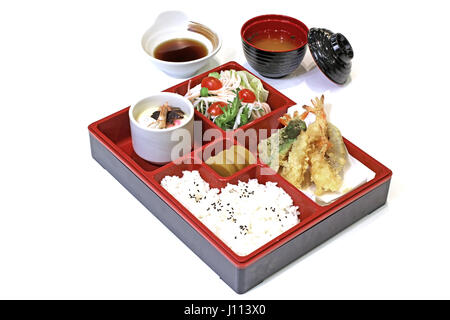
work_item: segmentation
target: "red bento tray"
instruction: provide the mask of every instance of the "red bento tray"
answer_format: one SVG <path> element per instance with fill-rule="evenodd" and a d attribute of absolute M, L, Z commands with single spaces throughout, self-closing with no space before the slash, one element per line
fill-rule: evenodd
<path fill-rule="evenodd" d="M 193 229 L 230 263 L 231 267 L 225 273 L 233 274 L 233 266 L 237 270 L 255 270 L 258 261 L 270 260 L 271 256 L 294 244 L 306 231 L 310 231 L 332 216 L 338 217 L 337 213 L 347 214 L 343 209 L 352 204 L 361 206 L 361 212 L 367 212 L 371 200 L 374 208 L 383 204 L 386 200 L 388 187 L 392 172 L 376 160 L 344 138 L 344 141 L 350 154 L 374 172 L 376 177 L 341 197 L 329 205 L 321 206 L 317 204 L 279 175 L 260 175 L 260 171 L 267 166 L 259 161 L 247 167 L 230 177 L 222 177 L 201 160 L 201 151 L 208 149 L 212 150 L 215 144 L 238 144 L 233 134 L 223 132 L 222 138 L 211 141 L 196 141 L 192 152 L 181 159 L 196 159 L 199 164 L 180 164 L 172 162 L 163 166 L 155 166 L 136 155 L 132 147 L 128 114 L 128 107 L 120 111 L 93 123 L 89 127 L 90 135 L 97 141 L 129 170 Z M 299 208 L 301 222 L 247 256 L 240 256 L 235 253 L 179 202 L 159 184 L 166 175 L 181 175 L 182 170 L 198 170 L 204 180 L 214 187 L 223 187 L 228 183 L 236 184 L 239 180 L 246 181 L 255 177 L 261 184 L 270 181 L 275 182 L 288 193 Z M 234 131 L 244 132 L 249 128 L 262 129 L 275 129 L 279 127 L 278 119 L 294 102 L 263 81 L 263 85 L 269 92 L 268 104 L 272 107 L 272 112 Z M 190 80 L 192 88 L 211 72 L 230 69 L 247 70 L 235 62 L 230 62 L 170 88 L 164 91 L 185 94 Z M 244 292 L 265 278 L 254 278 L 249 271 L 244 281 L 242 273 L 237 280 L 229 276 L 231 280 L 226 281 L 236 292 Z M 203 130 L 211 128 L 221 129 L 200 113 L 195 110 L 195 119 L 203 121 Z M 384 191 L 375 196 L 373 191 L 383 185 L 387 186 Z M 284 254 L 283 261 L 291 261 L 293 257 Z M 311 243 L 308 248 L 320 244 L 318 235 L 316 243 Z M 190 239 L 182 239 L 183 235 L 176 234 L 186 243 Z M 213 267 L 216 272 L 223 277 L 222 272 Z M 247 138 L 243 146 L 248 146 L 249 142 Z M 202 257 L 209 265 L 214 264 Z M 112 169 L 106 169 L 113 174 Z M 329 237 L 334 234 L 330 231 Z M 339 224 L 345 225 L 338 220 Z"/>

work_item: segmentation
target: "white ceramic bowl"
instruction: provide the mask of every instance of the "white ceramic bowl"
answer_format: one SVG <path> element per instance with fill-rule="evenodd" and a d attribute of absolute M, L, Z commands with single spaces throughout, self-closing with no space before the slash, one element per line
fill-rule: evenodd
<path fill-rule="evenodd" d="M 181 156 L 191 151 L 193 144 L 194 109 L 192 103 L 187 99 L 180 95 L 173 93 L 163 92 L 143 99 L 129 108 L 129 114 L 132 142 L 134 150 L 141 158 L 156 164 L 164 164 L 177 159 Z M 144 126 L 138 123 L 137 118 L 143 111 L 149 107 L 162 105 L 167 102 L 171 106 L 180 108 L 187 116 L 187 120 L 182 125 L 164 129 L 152 129 Z"/>
<path fill-rule="evenodd" d="M 150 57 L 151 61 L 161 70 L 171 76 L 177 78 L 187 78 L 193 75 L 207 63 L 221 48 L 221 39 L 216 33 L 209 28 L 199 23 L 189 21 L 186 15 L 179 11 L 169 11 L 160 14 L 153 25 L 146 31 L 142 38 L 142 46 L 145 51 Z M 154 50 L 160 43 L 177 38 L 187 38 L 199 41 L 208 49 L 208 55 L 202 58 L 185 62 L 170 62 L 154 58 Z"/>

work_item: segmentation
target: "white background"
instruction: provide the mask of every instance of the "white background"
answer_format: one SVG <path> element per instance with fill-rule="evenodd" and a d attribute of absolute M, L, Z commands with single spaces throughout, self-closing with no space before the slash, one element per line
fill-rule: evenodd
<path fill-rule="evenodd" d="M 398 298 L 450 298 L 450 213 L 448 209 L 449 71 L 449 18 L 443 1 L 214 1 L 147 1 L 2 1 L 0 5 L 1 192 L 0 201 L 0 298 L 133 298 L 138 299 L 187 298 L 233 299 Z M 154 67 L 140 46 L 140 38 L 159 13 L 170 9 L 182 9 L 194 20 L 212 27 L 223 37 L 223 47 L 209 68 L 233 60 L 248 66 L 242 52 L 239 31 L 245 20 L 260 14 L 277 13 L 294 16 L 309 26 L 325 27 L 346 35 L 354 49 L 352 81 L 345 87 L 336 87 L 315 69 L 305 73 L 300 69 L 288 78 L 268 81 L 301 105 L 322 92 L 333 106 L 331 118 L 347 138 L 394 171 L 387 205 L 277 273 L 244 295 L 237 295 L 207 266 L 172 234 L 108 173 L 90 157 L 87 125 L 99 119 L 180 81 L 167 76 Z M 305 70 L 312 68 L 309 54 L 302 63 Z"/>

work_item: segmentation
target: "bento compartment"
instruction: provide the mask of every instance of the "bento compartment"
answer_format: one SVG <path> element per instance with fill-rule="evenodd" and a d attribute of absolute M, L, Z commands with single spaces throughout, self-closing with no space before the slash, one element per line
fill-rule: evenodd
<path fill-rule="evenodd" d="M 226 139 L 217 140 L 204 146 L 204 147 L 195 151 L 196 157 L 200 159 L 216 173 L 219 177 L 229 177 L 236 174 L 257 163 L 257 158 L 243 146 L 236 143 L 235 139 L 224 138 Z"/>
<path fill-rule="evenodd" d="M 264 116 L 254 120 L 246 125 L 241 127 L 245 129 L 251 127 L 279 109 L 286 109 L 295 104 L 293 101 L 252 73 L 236 62 L 232 61 L 203 73 L 163 91 L 177 93 L 184 96 L 187 92 L 188 87 L 192 88 L 201 83 L 202 79 L 206 77 L 213 72 L 219 72 L 232 69 L 239 71 L 246 71 L 258 78 L 262 83 L 264 88 L 269 91 L 267 103 L 268 103 L 272 111 Z M 209 122 L 211 126 L 220 130 L 225 131 L 213 123 L 200 112 L 196 110 L 196 114 L 205 121 Z"/>
<path fill-rule="evenodd" d="M 345 193 L 341 195 L 335 200 L 331 202 L 323 203 L 318 202 L 323 208 L 329 210 L 335 207 L 340 206 L 356 198 L 361 196 L 370 191 L 372 186 L 379 183 L 392 175 L 392 171 L 345 138 L 343 136 L 343 140 L 349 154 L 352 158 L 353 166 L 355 166 L 355 161 L 360 163 L 356 165 L 360 173 L 361 169 L 365 172 L 367 180 L 354 187 Z"/>
<path fill-rule="evenodd" d="M 121 142 L 130 138 L 130 125 L 128 113 L 129 108 L 125 108 L 110 116 L 97 122 L 97 126 L 98 130 L 109 139 L 112 143 L 117 144 L 121 143 Z"/>
<path fill-rule="evenodd" d="M 94 126 L 103 136 L 109 146 L 117 150 L 127 160 L 133 163 L 136 167 L 141 169 L 146 172 L 151 172 L 161 167 L 161 165 L 157 165 L 147 161 L 137 155 L 133 149 L 128 112 L 129 108 L 126 108 L 110 116 L 95 123 Z M 194 124 L 194 130 L 198 130 L 198 134 L 194 134 L 194 145 L 191 151 L 201 147 L 205 144 L 215 140 L 216 136 L 210 136 L 208 141 L 203 140 L 206 131 L 212 128 L 212 123 L 207 121 L 199 117 L 195 113 L 194 117 L 194 121 L 196 121 L 197 125 Z"/>
<path fill-rule="evenodd" d="M 373 179 L 372 171 L 377 173 L 377 167 L 380 174 L 384 173 L 376 163 L 367 159 L 373 159 L 362 155 L 365 154 L 353 145 L 343 137 L 343 142 L 347 148 L 349 156 L 348 161 L 344 169 L 343 183 L 339 192 L 325 192 L 316 196 L 314 183 L 298 191 L 307 196 L 317 204 L 328 209 L 355 195 L 369 185 Z M 277 168 L 277 155 L 282 154 L 286 155 L 287 150 L 290 150 L 289 144 L 292 143 L 292 139 L 284 140 L 286 143 L 280 144 L 279 153 L 273 154 L 272 155 L 270 145 L 261 144 L 262 140 L 272 137 L 276 130 L 284 127 L 279 120 L 287 111 L 287 109 L 275 113 L 269 117 L 258 123 L 253 127 L 246 130 L 236 130 L 232 135 L 238 143 L 242 144 L 257 156 L 258 162 L 268 164 L 274 168 Z M 294 179 L 291 175 L 295 173 L 290 170 L 289 180 Z M 273 149 L 273 140 L 272 142 L 272 151 Z M 282 156 L 280 155 L 279 162 Z"/>
<path fill-rule="evenodd" d="M 97 128 L 108 141 L 110 146 L 118 149 L 122 156 L 133 162 L 145 171 L 152 171 L 160 167 L 160 166 L 151 163 L 139 157 L 134 151 L 132 144 L 129 117 L 128 112 L 129 108 L 126 108 L 102 120 L 97 123 Z"/>
<path fill-rule="evenodd" d="M 296 192 L 295 188 L 281 179 L 276 175 L 264 175 L 262 165 L 253 165 L 228 178 L 219 178 L 215 175 L 211 175 L 211 169 L 203 164 L 181 164 L 179 165 L 172 165 L 153 174 L 159 189 L 183 215 L 205 230 L 211 237 L 219 245 L 238 262 L 244 262 L 261 252 L 286 240 L 287 237 L 309 222 L 320 213 L 320 208 L 309 199 L 300 193 Z M 251 231 L 259 233 L 249 235 L 253 240 L 244 239 L 245 234 L 241 233 L 241 224 L 243 229 L 250 221 L 254 221 L 249 225 Z M 262 215 L 262 220 L 252 213 L 246 217 L 247 210 L 254 210 Z M 300 221 L 294 222 L 291 216 L 297 210 L 299 214 Z M 233 219 L 236 209 L 243 210 L 244 216 L 240 214 Z M 241 234 L 243 242 L 235 242 L 240 236 L 236 232 Z M 217 230 L 228 230 L 232 233 L 221 233 Z M 217 226 L 211 219 L 221 221 Z M 266 240 L 256 240 L 265 238 L 273 232 L 273 237 L 269 236 Z M 273 199 L 266 197 L 273 194 Z M 218 216 L 212 211 L 217 210 Z M 243 186 L 242 182 L 249 183 Z M 249 181 L 253 178 L 257 181 Z M 259 234 L 264 229 L 263 234 Z"/>

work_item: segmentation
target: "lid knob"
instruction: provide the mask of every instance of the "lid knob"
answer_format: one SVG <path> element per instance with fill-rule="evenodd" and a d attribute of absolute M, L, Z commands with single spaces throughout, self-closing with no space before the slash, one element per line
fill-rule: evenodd
<path fill-rule="evenodd" d="M 345 37 L 345 36 L 340 33 L 331 34 L 330 41 L 333 49 L 335 53 L 342 61 L 349 62 L 353 57 L 353 50 L 349 42 Z"/>

